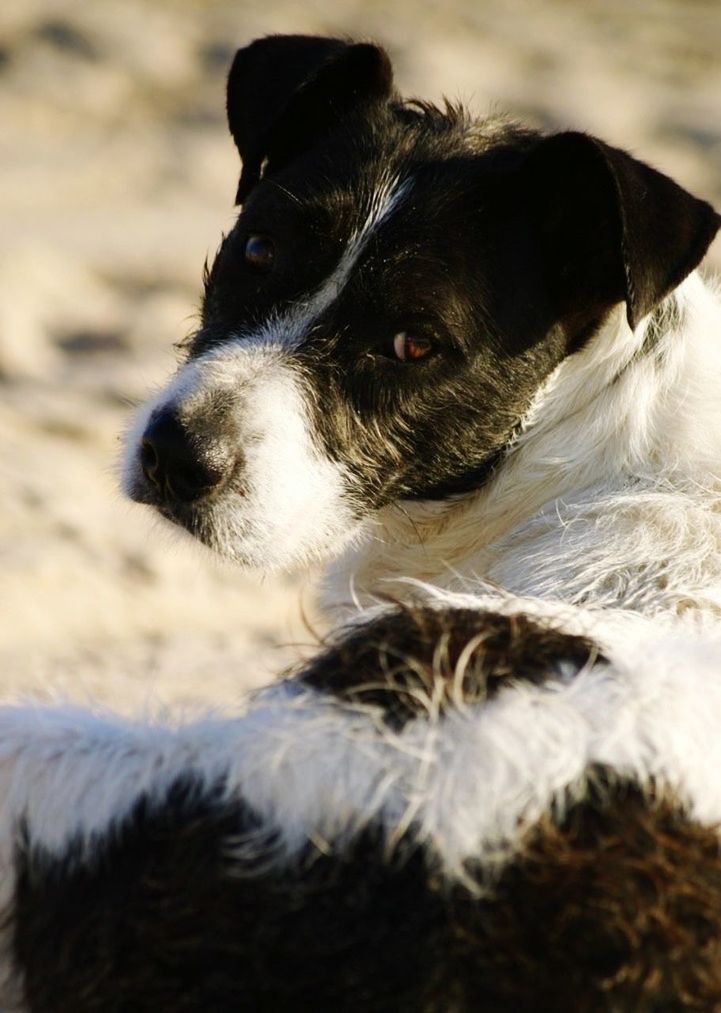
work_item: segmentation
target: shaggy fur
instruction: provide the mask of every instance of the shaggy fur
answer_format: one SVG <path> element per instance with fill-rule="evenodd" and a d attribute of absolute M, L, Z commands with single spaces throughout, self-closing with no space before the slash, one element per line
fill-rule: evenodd
<path fill-rule="evenodd" d="M 254 1010 L 460 1011 L 491 1010 L 620 1011 L 717 1008 L 721 994 L 721 941 L 718 930 L 721 872 L 717 835 L 687 822 L 671 800 L 650 804 L 626 783 L 607 785 L 599 772 L 584 801 L 575 804 L 557 825 L 547 820 L 530 833 L 518 858 L 510 864 L 487 897 L 440 880 L 418 850 L 400 847 L 388 858 L 375 831 L 367 830 L 341 854 L 320 852 L 312 844 L 282 878 L 267 875 L 261 847 L 270 848 L 243 807 L 223 807 L 186 781 L 175 785 L 161 811 L 140 800 L 126 824 L 85 869 L 50 861 L 41 851 L 29 851 L 20 861 L 19 903 L 24 913 L 17 939 L 18 954 L 28 971 L 30 1008 L 56 1013 L 171 1009 L 184 1012 Z M 219 843 L 231 836 L 241 841 L 239 858 L 225 853 Z M 69 924 L 59 913 L 72 910 L 77 917 Z"/>
<path fill-rule="evenodd" d="M 363 626 L 338 640 L 298 676 L 302 682 L 351 702 L 377 707 L 386 721 L 397 730 L 419 715 L 432 718 L 450 709 L 480 704 L 494 697 L 502 687 L 522 680 L 538 686 L 550 679 L 571 679 L 585 667 L 603 660 L 598 647 L 582 636 L 563 633 L 522 613 L 505 615 L 476 608 L 442 609 L 427 606 L 384 612 L 371 626 Z"/>
<path fill-rule="evenodd" d="M 541 686 L 510 681 L 491 701 L 479 702 L 475 685 L 444 712 L 414 714 L 400 729 L 381 718 L 376 702 L 348 702 L 344 688 L 319 692 L 294 681 L 264 690 L 238 721 L 203 722 L 174 731 L 80 717 L 78 713 L 6 711 L 2 716 L 4 749 L 16 760 L 6 771 L 4 793 L 16 809 L 14 841 L 4 840 L 6 868 L 15 870 L 14 966 L 23 970 L 29 1009 L 55 1011 L 237 1009 L 240 1004 L 265 1009 L 332 1008 L 390 1010 L 557 1009 L 561 1010 L 714 1009 L 721 1001 L 719 976 L 721 861 L 715 824 L 721 817 L 721 797 L 704 776 L 720 762 L 717 729 L 721 714 L 721 647 L 694 656 L 693 640 L 644 643 L 626 671 L 610 662 L 587 660 L 575 677 L 566 663 Z M 520 645 L 512 642 L 525 620 L 510 616 L 488 629 L 494 671 L 505 671 Z M 407 611 L 389 613 L 364 630 L 368 644 L 408 621 Z M 432 639 L 408 661 L 413 671 L 424 671 L 436 646 Z M 434 620 L 425 610 L 414 619 L 427 632 Z M 533 631 L 550 645 L 553 622 Z M 468 635 L 468 614 L 460 612 L 459 641 Z M 698 696 L 705 688 L 704 722 L 699 721 Z M 445 613 L 436 620 L 450 633 L 453 620 Z"/>
<path fill-rule="evenodd" d="M 547 137 L 506 122 L 402 99 L 394 90 L 389 59 L 380 47 L 329 39 L 274 36 L 238 51 L 228 82 L 228 119 L 242 162 L 239 217 L 207 274 L 202 323 L 177 374 L 139 413 L 125 440 L 124 485 L 129 495 L 232 559 L 266 570 L 323 558 L 331 563 L 323 592 L 329 613 L 350 618 L 306 669 L 256 695 L 236 720 L 200 720 L 174 728 L 61 709 L 0 709 L 1 1007 L 42 1011 L 360 1010 L 449 1011 L 721 1009 L 721 626 L 721 399 L 721 301 L 694 273 L 721 221 L 712 208 L 655 170 L 594 138 L 574 132 Z"/>

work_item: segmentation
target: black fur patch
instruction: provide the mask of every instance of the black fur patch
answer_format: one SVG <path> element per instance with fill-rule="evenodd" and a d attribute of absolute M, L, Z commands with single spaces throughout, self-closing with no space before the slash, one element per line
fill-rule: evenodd
<path fill-rule="evenodd" d="M 721 1008 L 721 860 L 717 833 L 689 822 L 670 798 L 648 801 L 636 788 L 596 773 L 594 784 L 559 824 L 549 819 L 529 831 L 521 856 L 505 868 L 489 894 L 447 885 L 419 851 L 402 844 L 390 858 L 372 827 L 343 854 L 320 854 L 310 848 L 296 865 L 283 869 L 272 863 L 273 842 L 241 802 L 230 805 L 204 793 L 192 776 L 177 783 L 162 808 L 143 801 L 110 838 L 95 841 L 92 860 L 84 864 L 78 848 L 70 847 L 64 860 L 54 859 L 28 841 L 19 857 L 15 953 L 26 978 L 28 1008 L 39 1013 L 235 1013 L 239 1011 L 354 1011 L 366 1013 L 521 1013 L 548 1009 L 558 1013 L 634 1013 L 639 1010 L 713 1010 Z"/>
<path fill-rule="evenodd" d="M 262 833 L 252 813 L 242 803 L 224 804 L 190 776 L 178 781 L 161 808 L 142 799 L 116 833 L 95 842 L 92 861 L 83 865 L 79 846 L 71 844 L 60 862 L 27 841 L 19 859 L 15 952 L 26 977 L 28 1006 L 39 1013 L 235 1013 L 239 1010 L 267 1011 L 419 1009 L 435 989 L 443 963 L 443 899 L 425 890 L 421 854 L 400 852 L 386 862 L 377 834 L 368 831 L 346 854 L 325 856 L 310 848 L 294 868 L 273 872 L 273 834 Z"/>
<path fill-rule="evenodd" d="M 541 685 L 548 680 L 573 677 L 583 666 L 605 661 L 600 648 L 587 638 L 563 633 L 523 614 L 507 616 L 486 610 L 417 607 L 401 607 L 352 630 L 323 652 L 303 674 L 301 679 L 314 687 L 351 701 L 379 707 L 386 722 L 397 728 L 412 718 L 490 699 L 505 686 L 520 681 Z"/>

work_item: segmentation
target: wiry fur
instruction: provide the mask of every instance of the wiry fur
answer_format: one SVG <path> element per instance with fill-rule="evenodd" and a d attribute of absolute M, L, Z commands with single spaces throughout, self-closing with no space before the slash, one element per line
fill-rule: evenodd
<path fill-rule="evenodd" d="M 414 504 L 388 508 L 368 523 L 364 542 L 333 565 L 325 599 L 330 609 L 345 600 L 352 609 L 360 596 L 369 589 L 400 593 L 393 576 L 414 577 L 450 589 L 472 590 L 485 580 L 511 592 L 606 609 L 621 609 L 695 625 L 716 622 L 721 602 L 721 525 L 719 469 L 721 458 L 721 350 L 721 302 L 715 291 L 695 275 L 682 285 L 665 305 L 632 333 L 619 307 L 585 348 L 561 363 L 539 392 L 495 479 L 476 493 L 449 502 Z M 650 352 L 641 355 L 650 328 L 662 333 Z"/>
<path fill-rule="evenodd" d="M 263 569 L 334 557 L 324 591 L 327 610 L 348 620 L 304 671 L 257 694 L 237 720 L 199 720 L 176 729 L 57 709 L 0 710 L 0 843 L 3 1009 L 19 1000 L 38 1011 L 355 1009 L 386 1011 L 721 1009 L 721 626 L 721 484 L 721 301 L 694 272 L 721 221 L 711 208 L 641 162 L 584 134 L 542 137 L 501 120 L 474 121 L 460 109 L 403 101 L 393 92 L 391 63 L 379 46 L 283 36 L 258 41 L 237 54 L 228 82 L 229 125 L 243 162 L 240 216 L 207 276 L 202 325 L 176 378 L 140 412 L 126 441 L 125 490 L 227 556 Z M 258 272 L 247 245 L 261 238 L 273 255 Z M 397 337 L 407 337 L 422 356 L 397 355 Z"/>
<path fill-rule="evenodd" d="M 68 973 L 47 953 L 61 997 L 74 977 L 86 981 L 87 993 L 73 997 L 77 1010 L 120 1009 L 125 998 L 136 999 L 145 975 L 149 997 L 198 1012 L 212 998 L 229 1011 L 237 989 L 252 985 L 254 1002 L 284 1002 L 285 981 L 256 982 L 252 969 L 290 916 L 310 918 L 314 906 L 333 895 L 334 863 L 341 863 L 346 892 L 369 880 L 391 897 L 412 872 L 416 905 L 431 905 L 429 932 L 443 932 L 444 893 L 455 897 L 451 910 L 465 959 L 444 970 L 449 943 L 425 960 L 442 977 L 444 996 L 457 995 L 460 1010 L 478 993 L 511 1010 L 540 980 L 549 997 L 559 989 L 560 957 L 549 942 L 559 934 L 575 943 L 580 1008 L 607 1008 L 599 997 L 609 988 L 609 1008 L 631 1008 L 640 994 L 657 1003 L 673 995 L 685 1009 L 685 992 L 673 993 L 676 980 L 688 987 L 688 1008 L 701 1008 L 704 997 L 720 998 L 712 973 L 721 935 L 709 898 L 720 897 L 714 827 L 721 819 L 721 792 L 707 774 L 721 763 L 717 730 L 721 716 L 721 645 L 686 637 L 660 637 L 653 624 L 622 651 L 623 662 L 591 656 L 563 662 L 540 686 L 512 679 L 485 703 L 465 680 L 470 656 L 487 622 L 481 613 L 475 634 L 463 612 L 467 645 L 454 661 L 458 698 L 439 710 L 431 697 L 399 728 L 387 724 L 385 699 L 349 699 L 293 681 L 267 689 L 237 721 L 203 721 L 175 730 L 60 711 L 8 709 L 2 714 L 3 880 L 9 905 L 15 867 L 19 872 L 16 944 L 21 967 L 32 968 L 32 1009 L 70 1009 L 69 998 L 47 1005 L 50 983 L 31 947 L 31 938 L 65 937 Z M 224 942 L 207 946 L 194 912 L 213 929 L 239 918 L 250 889 L 261 892 L 251 935 L 235 942 L 235 975 L 224 990 L 213 978 Z M 156 913 L 181 902 L 174 871 L 183 863 L 183 840 L 193 855 L 207 854 L 189 886 L 193 907 L 169 922 L 152 944 Z M 503 671 L 526 641 L 525 621 L 508 607 L 507 655 L 487 655 L 488 672 Z M 372 892 L 364 904 L 366 931 L 388 950 L 388 922 Z M 407 660 L 416 671 L 441 663 L 433 636 Z M 173 991 L 171 971 L 151 970 L 156 959 L 187 967 L 189 994 Z M 138 886 L 111 899 L 114 878 L 138 876 Z M 663 951 L 676 917 L 684 947 Z M 616 923 L 593 914 L 608 892 Z M 369 644 L 388 631 L 390 614 L 367 633 Z M 71 934 L 60 931 L 70 910 L 83 917 Z M 661 979 L 651 946 L 658 946 L 669 969 Z M 135 942 L 121 927 L 131 915 L 141 934 Z M 453 632 L 453 614 L 441 611 L 437 621 Z M 501 957 L 503 939 L 513 947 L 508 954 L 518 974 Z M 350 988 L 339 965 L 337 988 Z M 544 622 L 550 644 L 557 620 Z M 150 864 L 162 845 L 165 864 Z M 132 966 L 133 985 L 119 973 Z M 431 622 L 426 606 L 415 621 Z M 149 825 L 154 844 L 143 844 Z M 366 854 L 355 868 L 357 848 Z M 402 855 L 418 855 L 409 867 Z M 321 973 L 310 961 L 306 974 Z"/>

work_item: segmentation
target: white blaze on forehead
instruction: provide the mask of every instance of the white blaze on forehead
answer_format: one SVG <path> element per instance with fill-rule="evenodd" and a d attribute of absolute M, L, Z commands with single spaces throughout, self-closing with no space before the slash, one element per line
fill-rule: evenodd
<path fill-rule="evenodd" d="M 385 178 L 374 190 L 366 217 L 358 229 L 352 234 L 338 263 L 333 271 L 314 292 L 305 298 L 301 297 L 288 309 L 282 313 L 272 313 L 260 327 L 242 336 L 242 340 L 257 343 L 281 344 L 287 348 L 296 347 L 303 339 L 314 322 L 339 296 L 368 241 L 381 225 L 385 223 L 406 197 L 412 186 L 412 178 L 401 181 L 398 177 Z"/>

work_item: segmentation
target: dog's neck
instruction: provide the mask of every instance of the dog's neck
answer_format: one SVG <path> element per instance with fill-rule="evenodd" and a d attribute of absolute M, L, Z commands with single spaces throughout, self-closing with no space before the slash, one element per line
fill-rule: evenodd
<path fill-rule="evenodd" d="M 573 524 L 598 524 L 602 519 L 567 509 L 568 504 L 584 502 L 584 492 L 592 490 L 597 503 L 611 498 L 620 519 L 625 493 L 642 488 L 651 496 L 705 489 L 706 502 L 713 502 L 721 463 L 721 406 L 717 395 L 721 381 L 721 300 L 693 275 L 632 333 L 622 306 L 615 307 L 586 348 L 564 360 L 539 391 L 515 441 L 492 480 L 477 492 L 446 502 L 405 503 L 387 508 L 366 524 L 359 541 L 330 568 L 325 584 L 324 605 L 331 610 L 368 602 L 376 595 L 405 596 L 401 580 L 419 580 L 450 589 L 493 582 L 517 593 L 539 594 L 594 604 L 594 587 L 580 591 L 570 579 L 568 596 L 562 582 L 564 540 L 570 556 L 580 551 L 574 540 Z M 544 564 L 558 558 L 559 580 L 533 574 L 534 545 L 541 532 L 528 533 L 533 524 L 559 543 Z M 654 547 L 654 531 L 646 524 L 641 534 L 625 517 L 610 537 L 649 540 L 649 553 L 664 552 L 662 537 Z M 598 604 L 608 604 L 606 591 L 598 594 Z M 629 607 L 622 594 L 612 604 Z"/>

